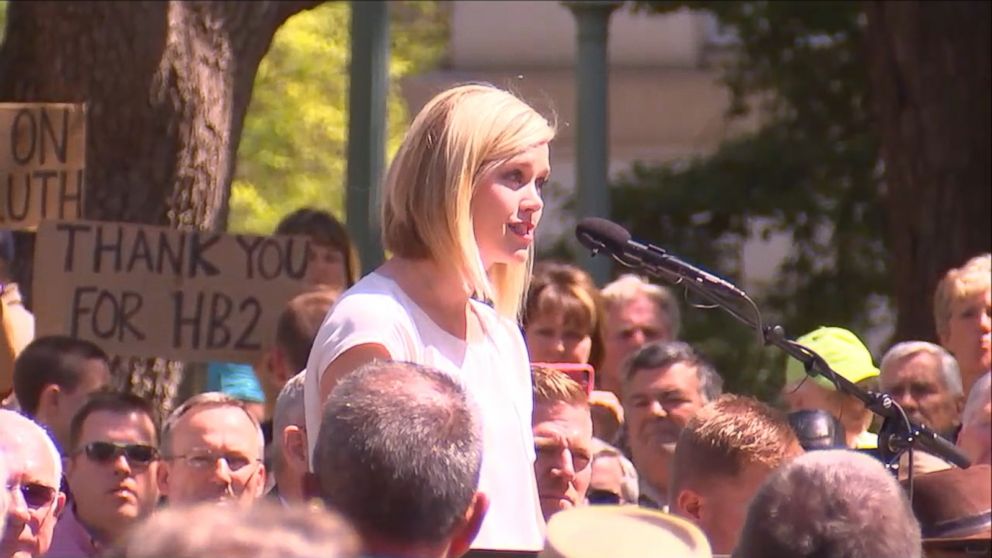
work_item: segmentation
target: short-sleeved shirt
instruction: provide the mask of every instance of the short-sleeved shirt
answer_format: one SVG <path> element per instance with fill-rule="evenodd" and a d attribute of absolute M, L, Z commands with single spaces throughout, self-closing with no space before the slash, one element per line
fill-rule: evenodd
<path fill-rule="evenodd" d="M 428 365 L 447 373 L 460 382 L 479 409 L 483 430 L 483 457 L 479 488 L 490 498 L 490 507 L 473 547 L 492 549 L 539 550 L 543 543 L 543 523 L 533 470 L 535 455 L 531 425 L 532 397 L 529 361 L 521 332 L 513 322 L 499 316 L 492 308 L 478 301 L 470 301 L 482 323 L 485 334 L 483 339 L 468 342 L 452 335 L 439 326 L 392 280 L 378 273 L 370 273 L 342 295 L 319 330 L 308 363 L 305 381 L 306 422 L 311 456 L 316 442 L 322 404 L 319 394 L 320 377 L 332 361 L 349 349 L 364 344 L 378 344 L 385 347 L 392 359 Z"/>

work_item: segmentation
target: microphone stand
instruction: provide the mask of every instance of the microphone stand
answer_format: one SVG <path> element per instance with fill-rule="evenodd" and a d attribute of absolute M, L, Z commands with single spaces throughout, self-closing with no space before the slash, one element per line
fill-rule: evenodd
<path fill-rule="evenodd" d="M 786 338 L 784 329 L 780 325 L 763 326 L 758 306 L 742 291 L 723 288 L 706 281 L 703 274 L 694 275 L 690 268 L 684 276 L 658 265 L 651 260 L 664 260 L 671 257 L 661 249 L 648 245 L 647 249 L 653 253 L 650 259 L 627 255 L 623 251 L 619 254 L 603 247 L 619 264 L 635 269 L 639 269 L 675 285 L 685 285 L 688 289 L 727 312 L 737 320 L 757 332 L 762 345 L 773 345 L 803 364 L 808 377 L 820 375 L 831 381 L 838 391 L 858 399 L 871 411 L 884 419 L 879 435 L 878 449 L 882 460 L 890 471 L 897 472 L 899 459 L 904 452 L 909 452 L 910 468 L 910 498 L 912 494 L 912 452 L 915 447 L 923 447 L 931 453 L 963 469 L 970 467 L 970 461 L 952 444 L 927 427 L 913 423 L 889 394 L 863 389 L 834 371 L 818 354 L 802 345 Z M 748 303 L 754 316 L 746 315 L 736 306 L 742 301 Z M 602 250 L 594 248 L 593 257 Z"/>

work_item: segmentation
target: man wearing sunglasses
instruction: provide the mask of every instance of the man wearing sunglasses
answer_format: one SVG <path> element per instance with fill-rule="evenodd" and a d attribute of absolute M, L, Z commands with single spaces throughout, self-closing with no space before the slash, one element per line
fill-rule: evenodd
<path fill-rule="evenodd" d="M 153 409 L 146 400 L 131 394 L 102 392 L 95 394 L 86 401 L 71 422 L 65 463 L 67 481 L 73 497 L 56 527 L 51 549 L 48 555 L 53 558 L 90 558 L 98 555 L 122 536 L 129 528 L 152 512 L 158 500 L 156 473 L 158 465 L 158 438 Z"/>
<path fill-rule="evenodd" d="M 62 469 L 58 452 L 47 433 L 37 424 L 17 413 L 0 409 L 0 451 L 5 455 L 9 473 L 9 477 L 3 488 L 9 501 L 5 527 L 0 538 L 0 558 L 26 558 L 42 556 L 48 551 L 51 543 L 53 530 L 65 504 L 65 495 L 58 490 Z"/>
<path fill-rule="evenodd" d="M 207 501 L 249 504 L 261 496 L 265 486 L 266 470 L 263 462 L 264 440 L 261 428 L 254 414 L 248 411 L 242 401 L 218 392 L 205 392 L 192 397 L 171 413 L 162 430 L 162 448 L 163 461 L 158 473 L 158 483 L 161 492 L 171 504 L 190 504 Z"/>

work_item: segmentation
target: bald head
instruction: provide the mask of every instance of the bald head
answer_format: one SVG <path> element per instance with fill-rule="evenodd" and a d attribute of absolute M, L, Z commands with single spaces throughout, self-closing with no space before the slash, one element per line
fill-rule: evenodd
<path fill-rule="evenodd" d="M 38 425 L 20 414 L 0 409 L 0 452 L 4 457 L 9 474 L 4 486 L 12 486 L 13 490 L 5 491 L 5 496 L 10 498 L 4 520 L 5 524 L 0 539 L 0 556 L 18 558 L 44 555 L 50 547 L 55 524 L 65 502 L 65 495 L 59 492 L 62 469 L 59 453 L 46 432 Z"/>
<path fill-rule="evenodd" d="M 0 410 L 0 451 L 4 454 L 9 472 L 14 473 L 21 465 L 28 465 L 40 475 L 40 480 L 44 480 L 52 486 L 60 486 L 62 472 L 61 459 L 57 449 L 48 434 L 38 424 L 18 413 L 6 410 Z"/>

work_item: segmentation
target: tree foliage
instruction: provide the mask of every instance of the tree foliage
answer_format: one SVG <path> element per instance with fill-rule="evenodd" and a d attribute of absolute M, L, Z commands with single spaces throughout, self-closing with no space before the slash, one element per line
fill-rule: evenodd
<path fill-rule="evenodd" d="M 259 69 L 238 153 L 238 164 L 232 192 L 229 230 L 269 234 L 284 215 L 303 205 L 327 209 L 343 219 L 347 140 L 350 43 L 350 2 L 330 2 L 293 17 L 281 27 Z M 411 2 L 390 3 L 390 88 L 388 100 L 388 153 L 393 153 L 407 124 L 408 114 L 399 89 L 399 79 L 421 71 L 438 61 L 443 50 L 446 33 L 442 7 L 436 2 Z"/>
<path fill-rule="evenodd" d="M 733 44 L 722 69 L 723 80 L 733 96 L 728 119 L 758 109 L 762 122 L 761 129 L 726 142 L 712 155 L 655 166 L 637 164 L 613 186 L 614 217 L 629 228 L 635 237 L 664 239 L 666 248 L 738 282 L 749 265 L 740 259 L 744 241 L 776 234 L 788 235 L 792 247 L 770 285 L 753 294 L 766 322 L 782 324 L 791 338 L 823 325 L 840 325 L 862 334 L 878 324 L 878 309 L 888 303 L 887 258 L 878 140 L 872 129 L 868 102 L 867 71 L 862 59 L 864 20 L 859 4 L 828 2 L 664 2 L 635 2 L 634 9 L 656 14 L 686 8 L 710 11 Z M 700 346 L 725 374 L 729 389 L 770 397 L 781 383 L 781 354 L 760 347 L 757 336 L 718 310 L 706 312 L 689 309 L 685 312 L 685 338 Z"/>

